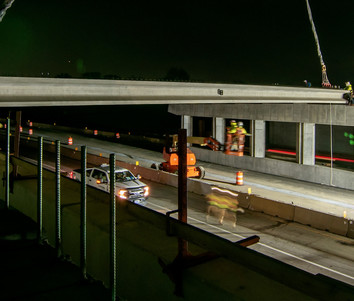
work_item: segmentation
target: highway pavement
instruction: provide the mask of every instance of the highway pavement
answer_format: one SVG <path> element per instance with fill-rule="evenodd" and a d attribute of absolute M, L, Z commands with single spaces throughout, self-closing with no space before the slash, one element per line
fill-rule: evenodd
<path fill-rule="evenodd" d="M 198 161 L 197 164 L 203 166 L 206 171 L 205 180 L 231 189 L 246 193 L 250 187 L 252 193 L 266 198 L 284 203 L 293 204 L 302 207 L 329 214 L 354 220 L 354 183 L 353 190 L 348 190 L 330 186 L 311 183 L 247 170 L 243 170 L 244 176 L 244 186 L 235 186 L 237 169 L 230 167 Z M 106 155 L 112 152 L 117 153 L 117 160 L 135 164 L 137 161 L 140 166 L 149 167 L 154 163 L 159 163 L 163 161 L 162 152 L 158 152 L 120 144 L 118 138 L 116 143 L 111 142 L 98 139 L 93 136 L 89 137 L 67 132 L 55 132 L 42 129 L 36 129 L 34 133 L 48 139 L 59 139 L 66 145 L 69 136 L 73 137 L 74 144 L 70 147 L 79 149 L 81 145 L 87 145 L 89 152 Z"/>
<path fill-rule="evenodd" d="M 223 225 L 220 225 L 217 219 L 213 217 L 206 221 L 206 204 L 204 196 L 189 193 L 188 202 L 188 223 L 195 225 L 205 230 L 221 236 L 232 241 L 253 235 L 259 235 L 261 239 L 259 243 L 251 247 L 260 252 L 308 271 L 315 274 L 319 273 L 324 274 L 352 285 L 354 285 L 354 239 L 333 234 L 279 218 L 247 210 L 244 214 L 239 213 L 236 227 L 234 228 L 230 219 L 226 218 Z M 206 168 L 206 181 L 233 190 L 247 192 L 249 188 L 256 194 L 285 203 L 291 203 L 323 212 L 335 214 L 342 217 L 344 213 L 353 218 L 354 207 L 353 191 L 308 183 L 244 170 L 245 186 L 235 186 L 235 169 L 204 162 L 197 162 Z M 71 133 L 55 133 L 48 131 L 41 130 L 36 133 L 48 139 L 58 139 L 66 144 L 68 135 L 72 136 L 74 141 L 73 148 L 87 145 L 89 152 L 105 155 L 114 152 L 118 155 L 116 159 L 147 167 L 162 161 L 162 154 L 160 153 L 96 139 L 95 137 L 85 137 Z M 152 194 L 148 201 L 148 207 L 163 213 L 177 208 L 177 188 L 150 182 Z M 69 162 L 69 165 L 63 164 L 62 168 L 68 171 L 74 167 L 75 162 Z"/>

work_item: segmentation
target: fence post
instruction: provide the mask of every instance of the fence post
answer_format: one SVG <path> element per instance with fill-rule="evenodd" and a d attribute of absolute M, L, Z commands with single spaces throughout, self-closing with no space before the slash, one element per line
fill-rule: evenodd
<path fill-rule="evenodd" d="M 55 246 L 57 253 L 57 257 L 61 257 L 61 210 L 60 189 L 60 141 L 56 139 L 56 211 L 55 238 Z"/>
<path fill-rule="evenodd" d="M 43 137 L 38 137 L 38 148 L 37 169 L 37 228 L 37 237 L 38 243 L 42 243 L 43 237 L 43 220 L 42 216 L 43 208 L 42 200 L 43 186 Z"/>
<path fill-rule="evenodd" d="M 86 266 L 87 262 L 87 226 L 86 222 L 87 218 L 87 199 L 86 178 L 87 156 L 87 150 L 86 146 L 81 146 L 81 216 L 80 214 L 81 219 L 80 236 L 81 240 L 80 245 L 80 263 L 82 274 L 85 280 L 87 277 L 87 270 Z"/>
<path fill-rule="evenodd" d="M 111 298 L 112 300 L 116 300 L 116 294 L 117 296 L 116 287 L 116 204 L 115 181 L 115 164 L 116 160 L 115 158 L 115 154 L 110 154 L 110 245 L 111 249 L 110 254 L 110 276 Z"/>
<path fill-rule="evenodd" d="M 178 220 L 182 222 L 187 223 L 187 192 L 188 194 L 187 185 L 187 129 L 179 129 L 178 134 L 178 158 L 179 156 L 178 166 Z M 180 238 L 178 239 L 179 251 L 179 256 L 183 257 L 188 255 L 188 242 L 185 240 Z"/>
<path fill-rule="evenodd" d="M 10 176 L 10 118 L 7 118 L 6 129 L 6 151 L 5 170 L 5 196 L 6 208 L 9 209 L 10 205 L 9 195 L 10 187 L 9 182 Z"/>

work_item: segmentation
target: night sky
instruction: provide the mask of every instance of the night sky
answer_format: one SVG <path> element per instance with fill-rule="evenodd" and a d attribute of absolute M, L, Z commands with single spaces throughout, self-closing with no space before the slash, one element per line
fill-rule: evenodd
<path fill-rule="evenodd" d="M 183 70 L 192 81 L 244 83 L 249 84 L 261 84 L 302 85 L 305 78 L 315 85 L 320 85 L 321 69 L 307 13 L 305 0 L 285 0 L 201 1 L 130 1 L 108 0 L 103 1 L 81 0 L 30 0 L 15 0 L 0 24 L 0 76 L 44 76 L 55 77 L 60 74 L 68 74 L 73 77 L 81 77 L 88 73 L 100 76 L 114 75 L 124 78 L 163 79 L 171 68 Z M 353 0 L 310 0 L 311 7 L 330 81 L 334 84 L 344 86 L 345 81 L 354 79 L 354 46 L 353 37 L 354 11 Z"/>
<path fill-rule="evenodd" d="M 171 1 L 69 0 L 15 0 L 0 24 L 0 76 L 103 78 L 158 80 L 171 79 L 207 82 L 303 86 L 305 78 L 315 87 L 321 85 L 321 68 L 307 12 L 305 0 L 267 0 Z M 353 0 L 310 0 L 311 8 L 330 82 L 343 87 L 346 81 L 354 81 L 354 11 Z M 60 123 L 60 118 L 71 125 L 80 115 L 80 120 L 108 129 L 131 131 L 136 129 L 152 132 L 163 131 L 168 128 L 177 129 L 180 124 L 179 117 L 167 113 L 167 106 L 146 107 L 142 106 L 126 107 L 119 106 L 107 108 L 39 108 L 23 110 L 24 118 Z"/>

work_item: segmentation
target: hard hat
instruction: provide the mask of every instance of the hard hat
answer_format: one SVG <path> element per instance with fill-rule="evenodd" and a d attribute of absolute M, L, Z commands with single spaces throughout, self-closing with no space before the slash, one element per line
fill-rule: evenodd
<path fill-rule="evenodd" d="M 236 121 L 235 120 L 231 120 L 230 123 L 236 123 Z"/>
<path fill-rule="evenodd" d="M 345 83 L 347 86 L 351 85 L 351 83 L 349 81 Z"/>
<path fill-rule="evenodd" d="M 238 121 L 238 126 L 243 126 L 243 122 L 241 120 L 239 123 Z"/>

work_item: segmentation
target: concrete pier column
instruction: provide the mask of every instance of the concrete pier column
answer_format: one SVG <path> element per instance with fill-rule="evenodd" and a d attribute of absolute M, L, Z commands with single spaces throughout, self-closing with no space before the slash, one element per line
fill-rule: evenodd
<path fill-rule="evenodd" d="M 225 144 L 225 118 L 222 118 L 216 117 L 214 118 L 213 119 L 213 137 L 223 145 Z"/>
<path fill-rule="evenodd" d="M 315 165 L 315 123 L 298 123 L 296 132 L 297 136 L 296 150 L 297 156 L 296 156 L 298 164 L 311 165 Z"/>
<path fill-rule="evenodd" d="M 182 115 L 181 118 L 181 128 L 187 130 L 187 137 L 193 135 L 193 121 L 191 116 L 186 115 Z"/>
<path fill-rule="evenodd" d="M 252 137 L 251 142 L 252 140 L 251 151 L 252 149 L 251 155 L 258 158 L 264 158 L 265 156 L 266 128 L 266 124 L 264 120 L 252 120 L 251 125 L 251 131 Z"/>
<path fill-rule="evenodd" d="M 303 123 L 302 126 L 302 161 L 301 163 L 305 165 L 315 165 L 315 124 L 313 123 Z"/>
<path fill-rule="evenodd" d="M 303 123 L 297 123 L 296 128 L 296 162 L 300 164 L 302 164 L 303 160 Z"/>

